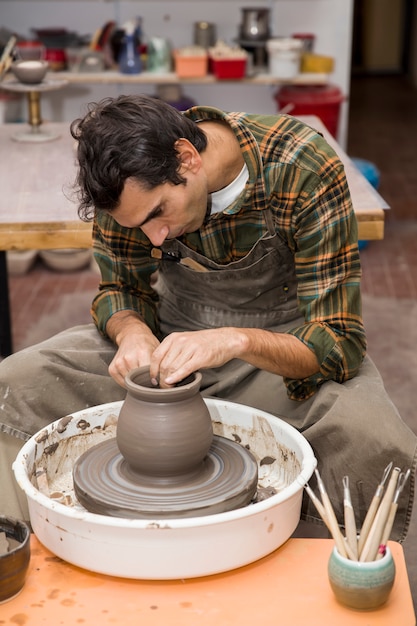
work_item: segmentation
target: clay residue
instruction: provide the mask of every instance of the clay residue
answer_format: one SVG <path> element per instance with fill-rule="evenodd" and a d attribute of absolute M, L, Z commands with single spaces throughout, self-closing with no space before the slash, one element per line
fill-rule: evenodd
<path fill-rule="evenodd" d="M 44 450 L 39 452 L 32 473 L 32 482 L 36 486 L 35 472 L 44 467 L 47 473 L 49 494 L 54 494 L 54 501 L 85 511 L 74 494 L 72 471 L 76 459 L 88 449 L 106 439 L 115 437 L 118 416 L 112 413 L 103 418 L 103 422 L 94 418 L 75 423 L 70 415 L 58 424 L 60 426 L 47 435 L 47 431 L 41 432 L 37 441 Z M 212 417 L 214 433 L 236 442 L 253 453 L 258 465 L 258 484 L 257 493 L 254 503 L 264 500 L 281 491 L 296 479 L 302 469 L 294 451 L 277 441 L 269 421 L 255 413 L 249 424 L 241 425 L 230 425 Z"/>
<path fill-rule="evenodd" d="M 238 437 L 242 446 L 250 450 L 258 462 L 258 489 L 260 500 L 267 494 L 273 495 L 272 491 L 277 493 L 292 483 L 301 472 L 301 466 L 295 452 L 277 440 L 270 423 L 264 418 L 254 413 L 250 426 L 231 425 L 222 421 L 213 420 L 213 431 L 217 434 L 234 440 Z"/>
<path fill-rule="evenodd" d="M 68 424 L 70 424 L 73 418 L 73 415 L 69 415 L 59 420 L 57 427 L 57 432 L 62 433 L 66 431 Z"/>
<path fill-rule="evenodd" d="M 68 506 L 77 505 L 73 490 L 72 471 L 75 460 L 84 452 L 105 439 L 114 438 L 116 433 L 117 416 L 110 414 L 106 419 L 103 426 L 97 425 L 93 427 L 87 426 L 83 428 L 88 422 L 80 419 L 76 425 L 73 421 L 73 416 L 68 416 L 57 422 L 57 427 L 49 433 L 45 430 L 40 433 L 36 440 L 40 447 L 43 445 L 43 449 L 39 454 L 33 466 L 30 478 L 35 487 L 55 501 Z M 67 436 L 70 429 L 78 433 L 76 435 Z M 44 478 L 41 489 L 39 483 L 40 475 Z"/>

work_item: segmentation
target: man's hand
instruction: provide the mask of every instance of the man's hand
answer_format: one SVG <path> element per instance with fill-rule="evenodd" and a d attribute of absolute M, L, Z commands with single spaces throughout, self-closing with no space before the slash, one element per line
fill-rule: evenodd
<path fill-rule="evenodd" d="M 159 345 L 159 342 L 148 327 L 134 311 L 122 311 L 113 315 L 109 320 L 106 327 L 107 334 L 117 345 L 118 349 L 109 367 L 109 373 L 117 383 L 124 387 L 125 385 L 125 377 L 129 371 L 138 367 L 149 365 L 152 354 Z"/>
<path fill-rule="evenodd" d="M 239 351 L 239 334 L 233 335 L 228 328 L 222 328 L 198 331 L 184 332 L 175 332 L 168 335 L 154 351 L 150 361 L 150 378 L 159 382 L 160 386 L 170 386 L 182 380 L 192 373 L 202 368 L 212 368 L 221 366 L 232 359 Z"/>
<path fill-rule="evenodd" d="M 311 375 L 320 369 L 315 354 L 296 337 L 288 334 L 255 329 L 225 327 L 221 328 L 187 332 L 175 332 L 166 337 L 154 351 L 150 360 L 150 377 L 162 386 L 170 386 L 181 381 L 192 373 L 201 369 L 219 367 L 235 358 L 239 358 L 261 369 L 286 377 L 300 379 Z"/>

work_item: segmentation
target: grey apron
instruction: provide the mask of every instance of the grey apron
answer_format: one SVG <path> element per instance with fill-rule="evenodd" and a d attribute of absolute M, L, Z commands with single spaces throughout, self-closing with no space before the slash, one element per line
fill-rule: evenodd
<path fill-rule="evenodd" d="M 381 378 L 370 358 L 366 357 L 358 376 L 342 385 L 331 381 L 325 383 L 313 397 L 303 401 L 289 400 L 282 377 L 258 369 L 240 360 L 233 360 L 222 367 L 203 371 L 202 394 L 206 397 L 213 396 L 255 407 L 280 417 L 301 431 L 313 447 L 320 471 L 336 510 L 339 523 L 343 524 L 343 502 L 342 477 L 348 473 L 359 529 L 384 468 L 390 461 L 405 470 L 411 467 L 412 476 L 402 496 L 392 537 L 400 541 L 404 539 L 411 515 L 416 463 L 416 437 L 403 422 L 386 394 Z M 170 260 L 163 260 L 155 287 L 160 296 L 160 320 L 162 332 L 187 331 L 228 326 L 267 329 L 277 332 L 283 332 L 304 322 L 297 307 L 297 285 L 293 255 L 286 244 L 276 232 L 270 210 L 264 210 L 266 232 L 243 259 L 224 265 L 219 265 L 190 249 L 178 240 L 166 241 L 162 247 L 166 259 L 193 259 L 195 268 Z M 302 518 L 308 521 L 320 521 L 316 509 L 305 494 L 303 501 Z M 316 488 L 314 475 L 310 484 Z"/>

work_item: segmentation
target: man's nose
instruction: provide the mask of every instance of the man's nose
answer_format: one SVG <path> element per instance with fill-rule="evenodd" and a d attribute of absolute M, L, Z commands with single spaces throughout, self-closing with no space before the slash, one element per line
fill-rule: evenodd
<path fill-rule="evenodd" d="M 149 239 L 154 246 L 158 247 L 162 245 L 165 240 L 168 236 L 169 230 L 167 226 L 158 226 L 149 224 L 145 224 L 147 225 L 142 226 L 142 230 Z"/>

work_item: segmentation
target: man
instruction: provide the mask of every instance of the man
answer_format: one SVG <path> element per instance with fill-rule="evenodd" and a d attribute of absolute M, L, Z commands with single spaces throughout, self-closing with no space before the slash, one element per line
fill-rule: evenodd
<path fill-rule="evenodd" d="M 349 474 L 354 506 L 360 524 L 385 467 L 390 461 L 404 470 L 413 469 L 400 502 L 393 538 L 404 540 L 411 513 L 416 457 L 416 436 L 405 426 L 386 394 L 380 376 L 366 353 L 366 340 L 361 316 L 360 271 L 356 224 L 343 166 L 320 133 L 288 116 L 256 116 L 197 106 L 182 114 L 160 100 L 143 96 L 123 96 L 91 106 L 85 117 L 72 123 L 71 131 L 79 146 L 77 183 L 80 218 L 94 220 L 94 253 L 101 270 L 101 283 L 91 309 L 95 325 L 73 329 L 6 360 L 0 367 L 0 383 L 6 391 L 0 415 L 3 424 L 2 447 L 15 454 L 21 440 L 63 414 L 124 397 L 124 377 L 131 368 L 148 364 L 155 384 L 171 386 L 197 370 L 203 371 L 202 395 L 219 397 L 253 406 L 282 417 L 302 432 L 313 446 L 322 476 L 339 519 L 343 520 L 342 477 Z M 303 504 L 303 518 L 314 522 L 319 516 L 306 497 Z M 42 393 L 54 385 L 54 395 Z"/>

